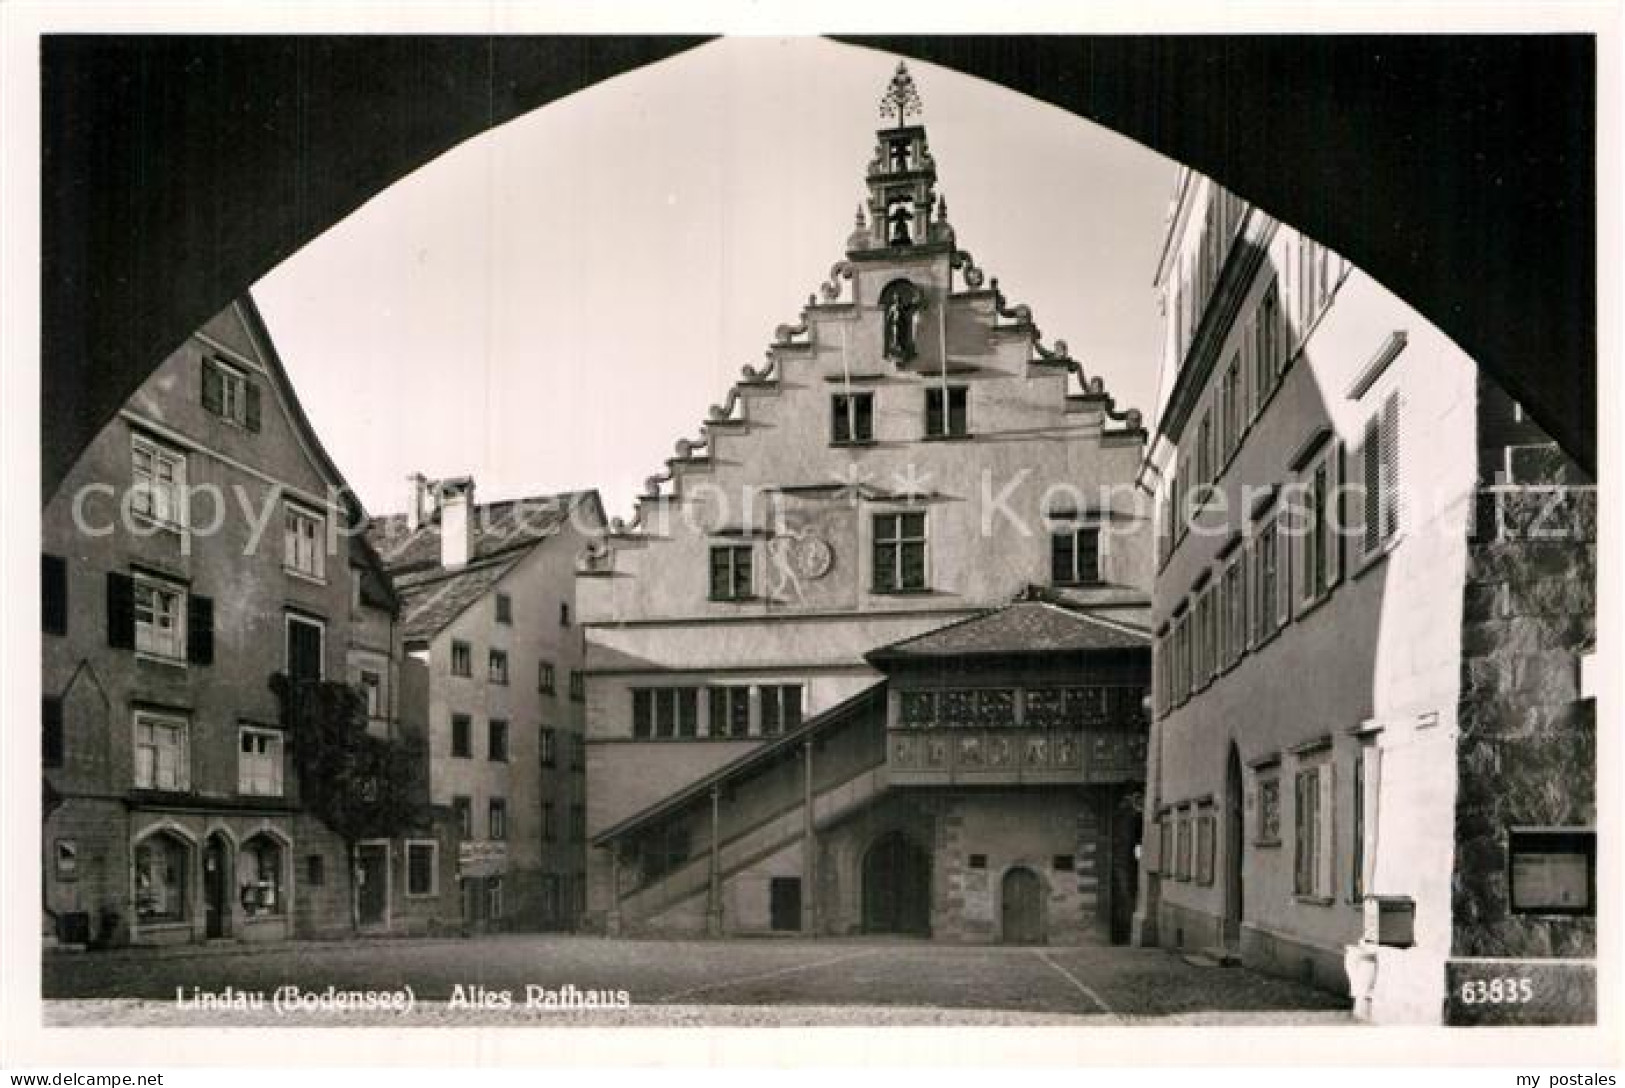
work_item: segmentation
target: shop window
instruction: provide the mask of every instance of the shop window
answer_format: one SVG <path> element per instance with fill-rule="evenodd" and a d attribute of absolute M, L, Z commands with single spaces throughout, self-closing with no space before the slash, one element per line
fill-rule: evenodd
<path fill-rule="evenodd" d="M 282 915 L 285 911 L 282 872 L 283 851 L 279 844 L 266 835 L 258 835 L 248 840 L 243 846 L 239 874 L 243 882 L 240 891 L 240 899 L 245 915 L 250 918 Z"/>
<path fill-rule="evenodd" d="M 188 905 L 190 849 L 184 841 L 166 831 L 151 836 L 138 844 L 134 852 L 135 911 L 138 921 L 145 924 L 184 921 L 188 915 Z"/>

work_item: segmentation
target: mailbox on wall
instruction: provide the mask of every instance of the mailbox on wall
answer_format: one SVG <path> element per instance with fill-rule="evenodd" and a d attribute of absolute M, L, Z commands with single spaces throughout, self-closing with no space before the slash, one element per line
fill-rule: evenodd
<path fill-rule="evenodd" d="M 1405 896 L 1367 895 L 1364 901 L 1364 940 L 1370 943 L 1390 947 L 1408 948 L 1414 944 L 1414 927 L 1415 905 L 1413 898 Z"/>

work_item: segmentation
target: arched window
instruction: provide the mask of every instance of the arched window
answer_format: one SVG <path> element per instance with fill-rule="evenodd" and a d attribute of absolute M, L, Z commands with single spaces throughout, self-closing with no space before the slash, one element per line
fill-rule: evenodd
<path fill-rule="evenodd" d="M 285 912 L 283 873 L 284 851 L 277 841 L 265 834 L 259 834 L 248 840 L 243 847 L 240 867 L 241 901 L 245 915 L 250 918 L 280 915 Z"/>
<path fill-rule="evenodd" d="M 190 847 L 185 841 L 169 832 L 157 832 L 136 845 L 134 856 L 135 908 L 138 921 L 144 923 L 183 922 L 189 914 Z"/>

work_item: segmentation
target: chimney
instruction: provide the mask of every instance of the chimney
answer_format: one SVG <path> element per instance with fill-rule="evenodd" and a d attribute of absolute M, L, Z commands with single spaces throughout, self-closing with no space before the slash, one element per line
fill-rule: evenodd
<path fill-rule="evenodd" d="M 474 481 L 470 476 L 457 479 L 444 481 L 439 486 L 439 501 L 441 536 L 441 565 L 449 570 L 467 566 L 472 548 L 474 509 Z"/>
<path fill-rule="evenodd" d="M 408 527 L 411 531 L 416 531 L 425 521 L 425 507 L 429 483 L 422 473 L 414 473 L 407 476 L 408 489 L 406 507 L 406 515 Z"/>

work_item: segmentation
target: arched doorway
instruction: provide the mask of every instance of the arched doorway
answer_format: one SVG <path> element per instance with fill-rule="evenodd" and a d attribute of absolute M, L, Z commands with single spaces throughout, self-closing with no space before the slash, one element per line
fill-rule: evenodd
<path fill-rule="evenodd" d="M 205 935 L 208 940 L 230 936 L 232 917 L 230 894 L 232 885 L 231 874 L 233 852 L 229 842 L 221 832 L 214 832 L 206 841 L 203 857 L 203 887 Z"/>
<path fill-rule="evenodd" d="M 1009 869 L 1004 875 L 1001 888 L 1001 941 L 1012 944 L 1042 944 L 1045 940 L 1042 885 L 1036 873 L 1024 866 Z"/>
<path fill-rule="evenodd" d="M 931 864 L 929 855 L 899 831 L 881 837 L 869 849 L 862 864 L 862 914 L 864 931 L 870 933 L 902 933 L 926 936 L 930 934 L 930 902 Z"/>
<path fill-rule="evenodd" d="M 1233 743 L 1230 747 L 1227 767 L 1225 797 L 1224 860 L 1224 943 L 1230 950 L 1239 952 L 1241 923 L 1244 906 L 1243 852 L 1244 848 L 1244 817 L 1243 782 L 1240 755 Z"/>

